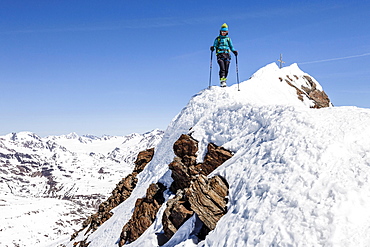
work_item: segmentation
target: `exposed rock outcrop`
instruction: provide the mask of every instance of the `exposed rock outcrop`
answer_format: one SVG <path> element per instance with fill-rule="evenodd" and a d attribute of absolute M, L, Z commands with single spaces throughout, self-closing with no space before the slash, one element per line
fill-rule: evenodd
<path fill-rule="evenodd" d="M 227 211 L 226 205 L 229 185 L 228 187 L 226 180 L 219 176 L 208 178 L 207 176 L 218 167 L 232 156 L 231 152 L 212 143 L 207 146 L 207 152 L 203 162 L 198 164 L 196 162 L 198 147 L 198 142 L 189 135 L 181 135 L 179 139 L 175 142 L 173 148 L 176 156 L 169 166 L 172 172 L 173 182 L 169 189 L 177 195 L 173 198 L 168 200 L 162 219 L 164 231 L 164 240 L 160 240 L 162 244 L 169 240 L 186 221 L 196 213 L 199 219 L 203 225 L 199 231 L 198 237 L 203 239 L 209 231 L 214 229 L 218 221 Z M 144 198 L 137 199 L 131 219 L 123 226 L 119 242 L 119 247 L 136 240 L 152 225 L 160 208 L 165 201 L 163 194 L 167 188 L 162 184 L 158 182 L 150 185 Z M 99 206 L 99 211 L 84 222 L 84 229 L 88 228 L 87 232 L 97 230 L 95 229 L 112 216 L 111 210 L 129 197 L 137 182 L 137 174 L 143 170 L 146 164 L 150 161 L 154 154 L 154 150 L 148 150 L 139 154 L 135 163 L 135 167 L 134 171 L 119 183 L 109 199 Z M 88 245 L 85 238 L 83 241 L 74 243 L 81 247 Z M 72 237 L 77 236 L 78 232 Z"/>
<path fill-rule="evenodd" d="M 221 176 L 215 176 L 210 179 L 203 175 L 199 175 L 197 179 L 192 182 L 190 188 L 186 189 L 185 192 L 186 198 L 188 199 L 191 209 L 199 216 L 200 220 L 204 223 L 207 228 L 211 230 L 215 229 L 216 225 L 219 220 L 227 211 L 227 207 L 226 206 L 228 201 L 227 198 L 229 185 Z"/>
<path fill-rule="evenodd" d="M 159 183 L 151 184 L 147 190 L 146 197 L 138 199 L 136 202 L 134 211 L 132 216 L 128 223 L 123 227 L 122 232 L 120 237 L 119 246 L 123 246 L 124 244 L 129 243 L 134 241 L 142 235 L 145 231 L 153 222 L 159 209 L 164 202 L 163 192 L 166 188 L 163 184 Z"/>
<path fill-rule="evenodd" d="M 177 157 L 175 157 L 173 163 L 172 161 L 169 165 L 169 169 L 171 169 L 172 173 L 171 177 L 172 177 L 174 181 L 171 185 L 170 190 L 175 193 L 177 190 L 182 189 L 189 187 L 192 178 L 192 174 L 196 175 L 196 171 L 194 169 L 194 165 L 190 166 L 188 166 L 183 163 L 181 158 Z"/>
<path fill-rule="evenodd" d="M 310 76 L 304 76 L 304 78 L 306 81 L 310 86 L 311 87 L 306 87 L 302 86 L 302 90 L 315 102 L 315 104 L 313 108 L 319 108 L 328 107 L 331 105 L 330 100 L 326 93 L 323 91 L 318 90 L 316 87 L 316 85 L 313 80 Z"/>
<path fill-rule="evenodd" d="M 214 229 L 218 221 L 227 211 L 226 205 L 227 203 L 228 185 L 225 179 L 219 176 L 215 176 L 209 179 L 208 175 L 227 160 L 232 157 L 232 153 L 229 151 L 212 143 L 208 144 L 206 154 L 203 163 L 196 164 L 196 154 L 198 142 L 189 136 L 183 134 L 174 145 L 174 149 L 177 156 L 169 166 L 172 172 L 173 182 L 170 189 L 174 192 L 176 192 L 176 196 L 167 202 L 167 206 L 162 219 L 165 238 L 170 239 L 187 219 L 189 219 L 195 212 L 203 223 L 202 234 L 206 235 L 209 231 Z"/>
<path fill-rule="evenodd" d="M 196 170 L 197 170 L 202 174 L 207 176 L 208 175 L 218 167 L 224 163 L 224 162 L 232 157 L 232 153 L 229 151 L 212 143 L 209 143 L 207 147 L 207 152 L 204 159 L 203 163 L 196 165 Z"/>
<path fill-rule="evenodd" d="M 181 158 L 185 158 L 187 156 L 195 156 L 197 151 L 198 151 L 198 141 L 197 141 L 190 136 L 188 135 L 182 134 L 176 142 L 174 143 L 173 148 L 175 155 Z"/>
<path fill-rule="evenodd" d="M 112 195 L 105 201 L 99 205 L 98 212 L 94 214 L 87 219 L 83 223 L 83 228 L 75 233 L 71 236 L 71 240 L 75 239 L 79 232 L 87 228 L 87 232 L 94 231 L 102 224 L 109 219 L 113 215 L 110 211 L 128 198 L 131 194 L 136 185 L 137 181 L 137 176 L 145 167 L 151 160 L 154 154 L 154 148 L 149 149 L 139 153 L 135 162 L 135 167 L 133 172 L 124 178 L 117 184 L 116 188 L 112 191 Z M 81 247 L 85 245 L 85 241 L 81 241 L 75 243 L 80 245 Z"/>
<path fill-rule="evenodd" d="M 181 135 L 179 139 L 173 144 L 173 149 L 176 156 L 169 166 L 172 172 L 173 182 L 170 187 L 171 192 L 177 192 L 175 197 L 167 201 L 166 208 L 163 214 L 162 220 L 164 232 L 160 245 L 169 240 L 177 231 L 195 212 L 203 224 L 199 234 L 205 234 L 214 229 L 218 221 L 226 212 L 227 196 L 229 187 L 225 179 L 219 176 L 216 176 L 209 179 L 207 176 L 224 162 L 232 157 L 232 153 L 223 148 L 210 143 L 203 163 L 197 164 L 196 162 L 198 147 L 198 142 L 189 135 Z M 144 198 L 137 199 L 134 211 L 130 219 L 122 229 L 119 244 L 121 246 L 134 241 L 138 239 L 153 223 L 160 207 L 164 202 L 163 192 L 167 189 L 160 183 L 150 185 Z"/>
<path fill-rule="evenodd" d="M 329 98 L 325 92 L 318 89 L 316 84 L 310 76 L 305 75 L 301 77 L 301 78 L 295 75 L 294 74 L 294 78 L 292 78 L 287 75 L 285 81 L 288 84 L 296 89 L 298 97 L 301 101 L 303 101 L 303 97 L 304 95 L 314 103 L 314 105 L 310 107 L 313 108 L 322 108 L 332 106 L 332 105 Z M 300 79 L 304 80 L 307 86 L 307 87 L 302 85 L 301 88 L 299 88 L 293 84 L 295 81 Z M 283 81 L 283 78 L 279 77 L 280 81 Z"/>
<path fill-rule="evenodd" d="M 185 196 L 184 190 L 178 190 L 175 197 L 167 201 L 167 206 L 162 219 L 163 227 L 165 229 L 164 234 L 167 239 L 170 239 L 187 219 L 188 220 L 194 213 L 188 200 Z"/>
<path fill-rule="evenodd" d="M 193 179 L 195 175 L 202 174 L 206 176 L 208 175 L 227 160 L 232 157 L 232 153 L 222 147 L 219 147 L 212 143 L 209 143 L 207 147 L 207 152 L 204 159 L 203 163 L 196 164 L 196 153 L 198 150 L 198 141 L 187 135 L 181 135 L 179 139 L 174 143 L 174 149 L 176 156 L 173 161 L 168 165 L 172 172 L 173 183 L 171 185 L 171 191 L 175 192 L 180 189 L 188 188 L 192 179 Z M 183 150 L 181 151 L 175 151 L 176 150 Z"/>

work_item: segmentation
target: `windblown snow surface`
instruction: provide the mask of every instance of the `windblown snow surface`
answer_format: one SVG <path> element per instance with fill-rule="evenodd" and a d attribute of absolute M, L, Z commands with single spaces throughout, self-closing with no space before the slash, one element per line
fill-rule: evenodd
<path fill-rule="evenodd" d="M 298 100 L 296 90 L 278 77 L 297 76 L 296 86 L 300 87 L 299 83 L 304 84 L 303 75 L 308 75 L 300 70 L 296 64 L 280 70 L 274 62 L 259 70 L 248 80 L 240 84 L 240 92 L 235 85 L 227 88 L 213 87 L 202 91 L 191 99 L 188 104 L 173 120 L 168 127 L 152 161 L 139 176 L 139 182 L 131 197 L 113 210 L 114 216 L 89 237 L 90 247 L 103 246 L 116 246 L 123 226 L 130 219 L 136 199 L 144 196 L 149 184 L 159 181 L 169 186 L 172 182 L 168 165 L 174 158 L 172 147 L 181 134 L 191 133 L 194 138 L 199 141 L 199 162 L 203 159 L 207 144 L 212 142 L 234 152 L 234 156 L 208 176 L 220 175 L 226 178 L 230 186 L 229 193 L 228 212 L 218 223 L 216 228 L 200 243 L 192 233 L 194 229 L 194 217 L 188 220 L 165 246 L 361 246 L 368 246 L 370 242 L 370 110 L 353 107 L 332 107 L 320 109 L 311 109 L 312 102 L 306 98 L 302 101 Z M 158 246 L 156 234 L 161 233 L 162 227 L 161 218 L 167 204 L 163 204 L 153 225 L 136 241 L 126 246 Z M 73 246 L 73 241 L 66 245 Z M 167 198 L 172 196 L 167 192 Z M 314 80 L 319 88 L 319 83 Z"/>

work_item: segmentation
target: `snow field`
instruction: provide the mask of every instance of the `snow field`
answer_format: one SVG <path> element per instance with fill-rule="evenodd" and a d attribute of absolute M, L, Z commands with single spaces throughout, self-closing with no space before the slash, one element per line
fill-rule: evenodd
<path fill-rule="evenodd" d="M 302 109 L 298 116 L 287 111 L 279 117 L 280 121 L 271 121 L 264 130 L 263 125 L 251 136 L 240 137 L 246 141 L 246 145 L 237 146 L 231 142 L 223 144 L 226 148 L 230 146 L 238 148 L 235 156 L 211 175 L 218 174 L 225 176 L 230 185 L 230 211 L 218 223 L 229 227 L 217 227 L 205 242 L 206 246 L 238 246 L 244 243 L 248 246 L 280 246 L 299 245 L 316 246 L 320 245 L 347 246 L 363 246 L 370 239 L 370 235 L 364 231 L 360 238 L 355 239 L 351 236 L 358 236 L 358 230 L 363 228 L 367 230 L 370 225 L 369 213 L 365 213 L 363 209 L 370 206 L 368 177 L 370 173 L 369 167 L 370 131 L 366 124 L 359 127 L 350 128 L 370 119 L 370 111 L 361 109 L 330 108 L 320 110 Z M 339 127 L 346 128 L 345 132 L 336 131 Z M 284 130 L 285 135 L 281 134 L 279 129 Z M 355 213 L 357 207 L 362 213 Z M 298 118 L 304 122 L 294 121 Z"/>
<path fill-rule="evenodd" d="M 74 222 L 82 217 L 81 212 L 75 211 L 78 207 L 73 203 L 68 201 L 51 198 L 27 198 L 10 195 L 6 199 L 6 203 L 2 199 L 0 208 L 2 216 L 1 219 L 0 234 L 1 246 L 45 246 L 45 243 L 57 236 L 69 235 L 71 225 L 75 225 L 75 231 L 78 227 Z M 83 213 L 93 213 L 93 209 L 88 212 Z"/>

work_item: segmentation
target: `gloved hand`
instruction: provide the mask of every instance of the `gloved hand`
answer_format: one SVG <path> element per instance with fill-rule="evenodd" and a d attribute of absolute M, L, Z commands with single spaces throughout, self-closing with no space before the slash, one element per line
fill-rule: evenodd
<path fill-rule="evenodd" d="M 212 52 L 215 50 L 214 46 L 211 46 L 210 49 Z"/>
<path fill-rule="evenodd" d="M 233 51 L 234 55 L 237 56 L 238 55 L 238 51 Z"/>

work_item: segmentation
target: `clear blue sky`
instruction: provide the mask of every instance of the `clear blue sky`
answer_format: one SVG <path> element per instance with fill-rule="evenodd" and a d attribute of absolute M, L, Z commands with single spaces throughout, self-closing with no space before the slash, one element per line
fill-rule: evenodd
<path fill-rule="evenodd" d="M 41 136 L 71 133 L 102 135 L 123 135 L 135 132 L 142 133 L 155 128 L 165 129 L 169 123 L 188 101 L 190 97 L 208 86 L 210 53 L 209 49 L 223 22 L 229 23 L 229 34 L 238 52 L 239 74 L 241 81 L 248 79 L 255 71 L 269 63 L 276 61 L 281 52 L 287 65 L 297 62 L 301 69 L 316 78 L 324 88 L 335 106 L 349 105 L 370 108 L 370 3 L 366 1 L 295 1 L 291 0 L 279 1 L 206 1 L 148 0 L 144 1 L 48 0 L 27 1 L 11 0 L 2 0 L 0 6 L 0 87 L 0 135 L 22 131 L 32 131 Z M 236 83 L 234 59 L 230 68 L 229 84 Z M 217 63 L 213 62 L 213 85 L 217 84 Z"/>

